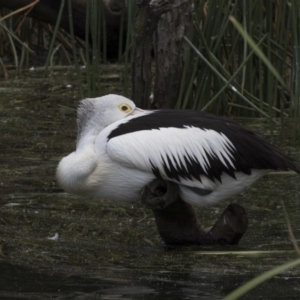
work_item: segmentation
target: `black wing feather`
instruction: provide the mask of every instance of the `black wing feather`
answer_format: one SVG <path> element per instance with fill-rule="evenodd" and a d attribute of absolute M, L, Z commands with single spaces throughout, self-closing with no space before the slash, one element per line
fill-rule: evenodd
<path fill-rule="evenodd" d="M 176 163 L 173 165 L 172 160 L 168 158 L 168 164 L 162 159 L 163 163 L 163 167 L 168 177 L 173 178 L 180 181 L 180 177 L 191 179 L 192 176 L 200 180 L 199 175 L 205 175 L 213 181 L 216 180 L 221 181 L 221 176 L 223 171 L 235 179 L 235 172 L 241 172 L 250 175 L 252 169 L 292 170 L 300 173 L 300 169 L 294 160 L 290 158 L 278 149 L 246 128 L 229 119 L 201 112 L 189 110 L 155 110 L 149 114 L 131 119 L 126 123 L 121 124 L 109 134 L 108 139 L 138 131 L 144 131 L 171 127 L 176 128 L 197 127 L 201 129 L 212 130 L 223 134 L 231 141 L 235 148 L 229 151 L 233 156 L 234 167 L 228 163 L 226 167 L 217 157 L 207 154 L 210 167 L 207 173 L 202 167 L 196 157 L 191 157 L 188 153 L 184 156 L 183 161 L 179 163 L 173 158 Z M 161 178 L 158 167 L 154 165 L 150 162 L 155 176 Z M 185 161 L 187 167 L 183 166 Z"/>

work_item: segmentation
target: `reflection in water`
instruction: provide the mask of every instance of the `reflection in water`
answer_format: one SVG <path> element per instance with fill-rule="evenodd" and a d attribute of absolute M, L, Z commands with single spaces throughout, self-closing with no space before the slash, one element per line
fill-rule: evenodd
<path fill-rule="evenodd" d="M 219 299 L 248 280 L 271 268 L 295 258 L 293 248 L 289 240 L 286 224 L 283 214 L 281 200 L 284 200 L 297 239 L 298 234 L 300 195 L 299 176 L 283 175 L 268 175 L 243 194 L 234 199 L 246 208 L 250 222 L 248 231 L 238 246 L 230 247 L 193 247 L 178 249 L 165 249 L 158 235 L 151 211 L 147 211 L 138 203 L 123 205 L 105 200 L 84 198 L 66 194 L 58 187 L 54 176 L 57 163 L 61 157 L 72 151 L 76 137 L 76 107 L 79 101 L 78 90 L 65 88 L 71 82 L 75 82 L 74 73 L 68 73 L 54 74 L 45 84 L 40 73 L 31 73 L 32 78 L 20 76 L 11 83 L 0 81 L 0 89 L 4 87 L 0 100 L 1 113 L 0 132 L 0 268 L 1 272 L 0 289 L 0 299 L 203 299 Z M 300 270 L 292 269 L 269 280 L 248 294 L 244 299 L 298 299 Z M 212 224 L 228 203 L 197 210 L 205 226 Z M 107 84 L 105 93 L 120 93 L 114 84 Z M 290 154 L 300 161 L 299 150 L 289 146 Z M 56 234 L 60 235 L 57 240 L 46 239 Z M 205 253 L 218 250 L 226 252 L 206 254 Z M 228 251 L 237 251 L 229 256 Z"/>

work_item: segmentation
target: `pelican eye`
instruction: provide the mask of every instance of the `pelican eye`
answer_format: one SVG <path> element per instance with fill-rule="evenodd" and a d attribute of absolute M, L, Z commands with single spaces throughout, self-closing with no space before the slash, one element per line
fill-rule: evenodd
<path fill-rule="evenodd" d="M 122 112 L 127 113 L 131 111 L 131 106 L 125 103 L 121 104 L 117 107 L 122 111 Z"/>

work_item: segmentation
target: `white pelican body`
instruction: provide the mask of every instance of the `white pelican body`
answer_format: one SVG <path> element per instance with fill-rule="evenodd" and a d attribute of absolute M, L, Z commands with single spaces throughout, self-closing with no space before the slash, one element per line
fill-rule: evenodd
<path fill-rule="evenodd" d="M 142 110 L 137 108 L 131 100 L 117 95 L 109 95 L 99 98 L 83 100 L 78 110 L 78 134 L 76 150 L 62 159 L 58 166 L 57 177 L 62 188 L 71 193 L 88 195 L 120 201 L 139 201 L 143 187 L 156 178 L 173 181 L 179 185 L 181 198 L 188 203 L 198 206 L 216 203 L 239 193 L 258 179 L 272 170 L 286 170 L 291 169 L 300 173 L 299 168 L 294 161 L 266 142 L 245 128 L 230 120 L 204 113 L 186 110 Z"/>

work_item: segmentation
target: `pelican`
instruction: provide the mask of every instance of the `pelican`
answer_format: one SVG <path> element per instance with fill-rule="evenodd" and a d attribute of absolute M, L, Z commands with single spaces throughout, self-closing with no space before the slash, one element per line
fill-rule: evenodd
<path fill-rule="evenodd" d="M 203 112 L 188 110 L 144 110 L 137 108 L 134 102 L 122 96 L 110 94 L 102 97 L 85 99 L 81 101 L 78 111 L 77 123 L 78 131 L 76 150 L 61 160 L 57 169 L 57 178 L 60 185 L 66 192 L 103 198 L 119 201 L 135 201 L 140 200 L 141 192 L 146 185 L 156 178 L 174 182 L 179 186 L 180 197 L 186 202 L 199 207 L 216 203 L 238 194 L 261 177 L 274 170 L 292 170 L 300 174 L 300 169 L 296 162 L 275 147 L 244 127 L 231 120 Z"/>

